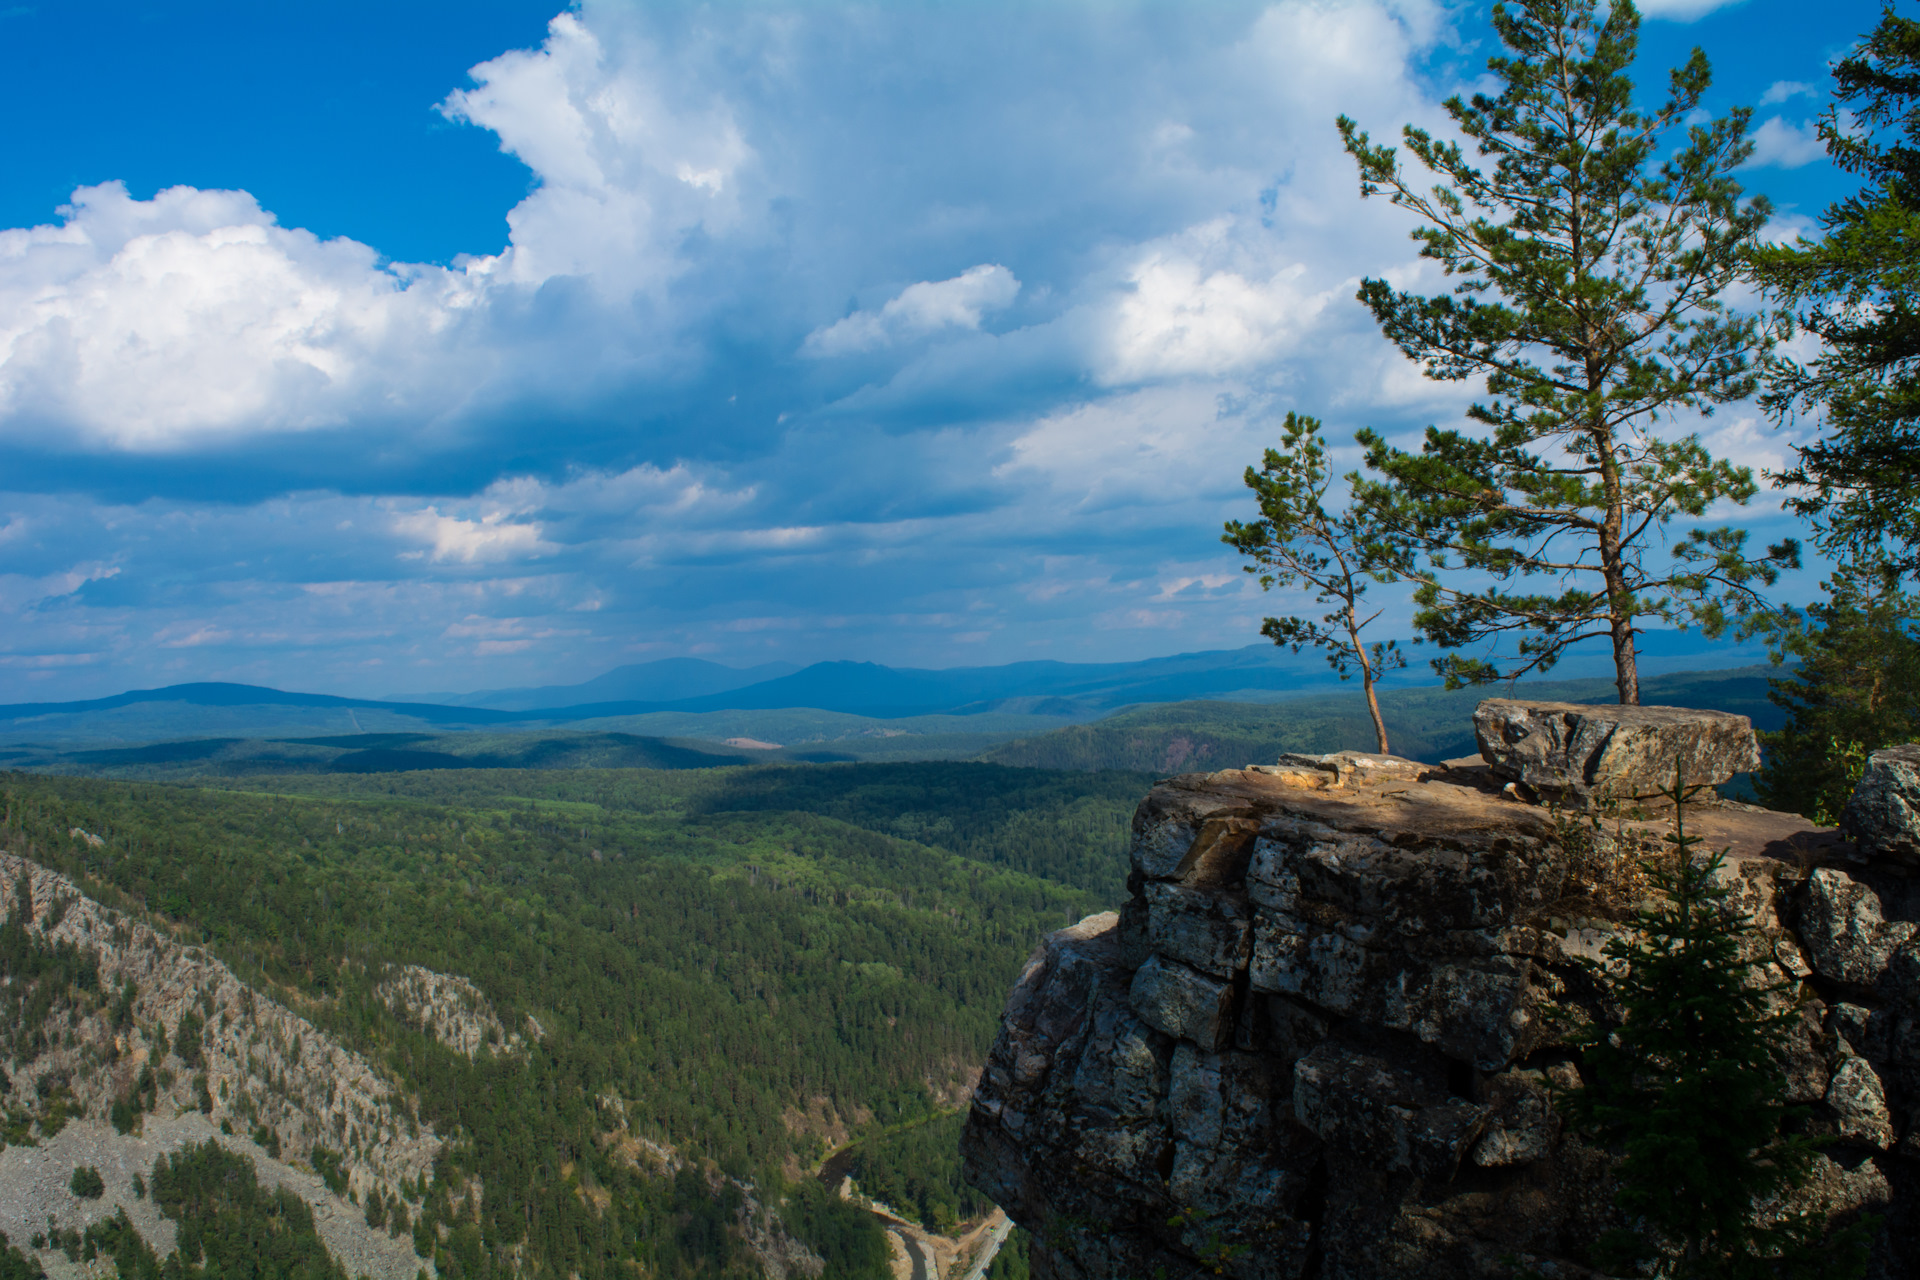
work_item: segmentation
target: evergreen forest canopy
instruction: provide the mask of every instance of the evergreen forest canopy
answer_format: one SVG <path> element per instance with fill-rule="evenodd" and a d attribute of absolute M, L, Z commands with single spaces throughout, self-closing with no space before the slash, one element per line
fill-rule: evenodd
<path fill-rule="evenodd" d="M 318 1024 L 388 1068 L 418 1099 L 420 1119 L 450 1137 L 435 1184 L 477 1176 L 487 1189 L 479 1221 L 461 1219 L 444 1196 L 421 1205 L 416 1232 L 450 1227 L 443 1274 L 485 1276 L 515 1247 L 543 1274 L 610 1275 L 635 1262 L 664 1277 L 757 1271 L 732 1230 L 734 1204 L 690 1168 L 670 1179 L 639 1170 L 598 1141 L 608 1124 L 596 1099 L 616 1095 L 637 1128 L 705 1166 L 787 1195 L 786 1219 L 846 1276 L 886 1274 L 877 1225 L 800 1175 L 829 1153 L 823 1117 L 858 1138 L 856 1175 L 933 1225 L 979 1213 L 978 1198 L 961 1186 L 942 1120 L 986 1054 L 1005 994 L 1038 938 L 1122 897 L 1129 815 L 1150 779 L 1130 773 L 1057 773 L 981 764 L 910 765 L 767 766 L 696 771 L 486 771 L 268 777 L 199 788 L 20 774 L 0 775 L 5 847 L 68 874 L 107 904 L 156 913 L 264 989 L 293 992 Z M 547 1034 L 523 1054 L 456 1054 L 396 1016 L 373 992 L 387 965 L 414 964 L 471 978 L 510 1026 L 532 1014 Z M 82 981 L 83 961 L 50 959 L 62 983 Z M 610 1196 L 598 1213 L 574 1189 L 589 1183 Z"/>

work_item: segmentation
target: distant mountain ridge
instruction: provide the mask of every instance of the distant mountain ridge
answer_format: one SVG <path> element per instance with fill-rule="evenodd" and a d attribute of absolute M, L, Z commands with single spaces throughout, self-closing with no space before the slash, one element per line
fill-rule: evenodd
<path fill-rule="evenodd" d="M 682 712 L 803 707 L 874 717 L 979 713 L 1010 699 L 1079 703 L 1056 708 L 1053 714 L 1090 713 L 1131 702 L 1234 692 L 1283 693 L 1307 685 L 1334 683 L 1334 676 L 1316 657 L 1298 657 L 1268 644 L 1236 650 L 1186 654 L 1131 663 L 1090 664 L 1038 661 L 988 667 L 937 670 L 899 669 L 866 662 L 828 661 L 795 670 L 785 663 L 740 670 L 688 658 L 619 668 L 584 684 L 464 695 L 465 705 L 304 693 L 236 683 L 202 682 L 127 692 L 102 698 L 61 702 L 0 704 L 0 722 L 110 711 L 142 704 L 177 703 L 208 707 L 270 706 L 357 709 L 406 715 L 437 725 L 503 725 L 511 723 L 561 723 L 664 711 Z M 693 696 L 592 699 L 591 694 L 638 687 L 676 693 L 689 686 L 707 689 Z M 786 666 L 784 674 L 723 688 L 729 673 L 742 678 Z M 561 700 L 540 706 L 513 708 L 485 704 L 526 701 L 534 693 Z"/>
<path fill-rule="evenodd" d="M 796 670 L 780 662 L 742 669 L 686 657 L 625 666 L 580 684 L 460 694 L 461 703 L 312 694 L 237 683 L 205 682 L 131 691 L 98 699 L 0 705 L 0 742 L 129 743 L 188 737 L 241 738 L 575 726 L 628 730 L 637 727 L 608 722 L 638 716 L 803 709 L 882 720 L 991 713 L 1031 718 L 1031 732 L 1094 719 L 1122 707 L 1187 701 L 1272 702 L 1342 689 L 1320 654 L 1260 644 L 1232 650 L 1194 652 L 1125 663 L 1072 663 L 1042 660 L 983 667 L 916 669 L 848 661 L 819 662 Z M 1643 634 L 1643 675 L 1707 665 L 1724 667 L 1765 660 L 1758 647 L 1709 642 L 1695 633 L 1651 632 Z M 1604 654 L 1586 651 L 1564 662 L 1555 675 L 1588 678 L 1611 673 Z M 1429 686 L 1433 680 L 1417 669 L 1389 682 L 1388 689 Z M 636 691 L 672 696 L 611 696 Z"/>
<path fill-rule="evenodd" d="M 619 666 L 580 684 L 488 690 L 465 694 L 423 694 L 406 700 L 503 710 L 533 710 L 560 706 L 620 702 L 660 702 L 719 693 L 789 675 L 801 669 L 800 663 L 774 662 L 739 669 L 689 656 Z"/>
<path fill-rule="evenodd" d="M 338 708 L 365 708 L 421 714 L 442 723 L 494 724 L 515 720 L 514 714 L 481 708 L 461 708 L 429 703 L 403 703 L 288 691 L 262 686 L 220 682 L 198 682 L 144 690 L 135 690 L 103 698 L 62 702 L 0 704 L 0 721 L 113 710 L 143 703 L 176 702 L 199 706 L 236 706 L 263 705 Z"/>

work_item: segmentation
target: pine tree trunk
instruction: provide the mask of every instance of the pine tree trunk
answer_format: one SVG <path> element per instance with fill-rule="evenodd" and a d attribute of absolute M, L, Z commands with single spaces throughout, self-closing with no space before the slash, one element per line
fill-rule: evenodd
<path fill-rule="evenodd" d="M 1637 669 L 1637 658 L 1633 629 L 1628 619 L 1617 616 L 1612 621 L 1614 657 L 1620 705 L 1636 706 L 1640 704 L 1640 693 Z"/>
<path fill-rule="evenodd" d="M 1619 467 L 1612 433 L 1596 422 L 1590 433 L 1600 466 L 1607 503 L 1606 515 L 1598 532 L 1600 562 L 1607 602 L 1620 705 L 1638 706 L 1640 697 L 1632 615 L 1627 604 L 1631 597 L 1625 571 L 1625 551 L 1623 546 L 1626 518 Z M 1597 390 L 1602 385 L 1593 359 L 1588 359 L 1589 384 Z"/>
<path fill-rule="evenodd" d="M 1376 672 L 1361 636 L 1360 624 L 1354 602 L 1354 588 L 1349 574 L 1347 604 L 1345 618 L 1350 647 L 1362 674 L 1364 693 L 1375 730 L 1379 755 L 1390 755 L 1388 735 L 1380 709 L 1375 688 Z"/>
<path fill-rule="evenodd" d="M 1365 695 L 1376 733 L 1379 755 L 1390 755 L 1388 736 L 1380 708 L 1375 688 L 1374 674 L 1370 664 L 1363 662 L 1363 679 Z"/>

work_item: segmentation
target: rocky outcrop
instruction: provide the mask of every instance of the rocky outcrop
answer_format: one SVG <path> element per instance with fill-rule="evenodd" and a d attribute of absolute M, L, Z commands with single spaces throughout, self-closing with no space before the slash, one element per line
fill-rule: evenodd
<path fill-rule="evenodd" d="M 48 1149 L 85 1131 L 107 1146 L 146 1154 L 210 1136 L 256 1159 L 262 1178 L 286 1180 L 289 1166 L 311 1166 L 316 1146 L 336 1153 L 345 1185 L 315 1207 L 322 1226 L 338 1217 L 342 1241 L 368 1236 L 358 1203 L 376 1190 L 388 1196 L 428 1183 L 443 1139 L 411 1118 L 411 1104 L 375 1064 L 341 1045 L 299 1013 L 242 982 L 225 964 L 133 917 L 87 898 L 73 881 L 26 859 L 0 851 L 0 913 L 12 915 L 23 887 L 33 907 L 30 929 L 48 943 L 70 945 L 97 958 L 96 1007 L 72 1009 L 38 1048 L 15 1045 L 20 1056 L 0 1078 L 0 1107 L 13 1129 L 9 1142 Z M 355 1245 L 370 1260 L 358 1269 L 377 1276 L 412 1277 L 422 1268 L 409 1241 Z M 18 1243 L 43 1222 L 46 1207 L 23 1196 L 0 1208 L 0 1224 Z M 118 1135 L 105 1123 L 116 1100 L 140 1097 L 142 1078 L 155 1090 L 135 1107 L 132 1134 Z M 132 992 L 124 1019 L 115 1019 L 113 993 Z M 109 1196 L 90 1207 L 109 1217 L 120 1202 Z M 150 1123 L 167 1137 L 143 1146 Z M 0 1169 L 0 1190 L 12 1187 L 12 1174 Z M 73 1198 L 59 1191 L 59 1208 L 72 1209 Z M 84 1117 L 97 1123 L 85 1129 L 71 1121 Z M 152 1242 L 170 1248 L 164 1232 Z"/>
<path fill-rule="evenodd" d="M 1552 1011 L 1602 1001 L 1591 966 L 1642 894 L 1634 864 L 1666 826 L 1660 815 L 1598 823 L 1523 800 L 1496 771 L 1346 754 L 1170 779 L 1150 791 L 1135 815 L 1129 901 L 1046 939 L 1015 984 L 962 1141 L 969 1180 L 1033 1233 L 1036 1274 L 1059 1280 L 1221 1271 L 1250 1280 L 1583 1276 L 1590 1245 L 1615 1224 L 1610 1156 L 1566 1130 L 1554 1101 L 1583 1080 Z M 1807 999 L 1785 1072 L 1790 1094 L 1828 1135 L 1806 1203 L 1883 1215 L 1876 1274 L 1915 1274 L 1914 1176 L 1920 1172 L 1920 941 L 1920 893 L 1882 859 L 1849 860 L 1835 835 L 1793 816 L 1702 804 L 1688 825 L 1728 855 L 1725 884 L 1759 928 L 1748 960 L 1769 981 L 1804 981 Z"/>
<path fill-rule="evenodd" d="M 395 1013 L 455 1051 L 471 1057 L 488 1047 L 504 1052 L 517 1051 L 525 1045 L 521 1033 L 508 1031 L 480 990 L 464 976 L 439 973 L 416 965 L 390 965 L 375 992 Z M 538 1026 L 529 1019 L 529 1031 Z"/>
<path fill-rule="evenodd" d="M 1840 820 L 1841 829 L 1863 846 L 1877 851 L 1883 857 L 1910 866 L 1920 865 L 1920 744 L 1906 744 L 1873 753 Z"/>
<path fill-rule="evenodd" d="M 1758 748 L 1749 718 L 1728 713 L 1655 706 L 1608 706 L 1492 699 L 1480 703 L 1473 720 L 1480 752 L 1496 776 L 1525 790 L 1525 798 L 1582 806 L 1602 801 L 1652 797 L 1673 785 L 1678 761 L 1687 786 L 1710 786 L 1759 767 Z"/>

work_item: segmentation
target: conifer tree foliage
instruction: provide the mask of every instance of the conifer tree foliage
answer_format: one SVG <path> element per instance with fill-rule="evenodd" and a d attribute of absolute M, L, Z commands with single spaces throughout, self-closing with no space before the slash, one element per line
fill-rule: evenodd
<path fill-rule="evenodd" d="M 1666 527 L 1677 517 L 1700 519 L 1714 502 L 1746 503 L 1757 489 L 1750 470 L 1712 457 L 1696 435 L 1665 439 L 1656 424 L 1754 394 L 1770 337 L 1758 319 L 1733 312 L 1723 300 L 1770 209 L 1763 199 L 1745 201 L 1731 171 L 1750 154 L 1747 110 L 1690 125 L 1711 78 L 1706 57 L 1697 48 L 1652 111 L 1636 110 L 1630 77 L 1640 20 L 1630 0 L 1619 0 L 1601 18 L 1596 0 L 1521 0 L 1492 14 L 1507 53 L 1488 62 L 1502 89 L 1445 105 L 1474 151 L 1408 125 L 1405 147 L 1438 181 L 1426 187 L 1346 116 L 1338 126 L 1359 167 L 1362 196 L 1384 195 L 1425 222 L 1412 236 L 1453 282 L 1450 291 L 1428 297 L 1369 278 L 1358 295 L 1399 350 L 1441 382 L 1483 378 L 1490 398 L 1468 409 L 1472 430 L 1429 428 L 1419 453 L 1400 450 L 1372 429 L 1359 434 L 1376 479 L 1360 495 L 1400 543 L 1402 573 L 1418 582 L 1416 628 L 1446 649 L 1511 640 L 1512 660 L 1446 655 L 1434 663 L 1452 687 L 1545 670 L 1576 640 L 1610 637 L 1621 703 L 1639 702 L 1635 631 L 1643 618 L 1716 631 L 1762 604 L 1756 591 L 1799 555 L 1790 541 L 1753 557 L 1740 529 L 1692 527 L 1666 551 Z"/>
<path fill-rule="evenodd" d="M 1920 323 L 1920 22 L 1899 16 L 1888 3 L 1879 24 L 1854 54 L 1835 65 L 1836 97 L 1818 127 L 1836 166 L 1862 179 L 1861 190 L 1826 210 L 1820 239 L 1761 248 L 1754 255 L 1754 274 L 1821 344 L 1819 355 L 1804 364 L 1782 359 L 1771 365 L 1764 405 L 1784 419 L 1806 409 L 1824 412 L 1827 430 L 1779 480 L 1803 488 L 1788 503 L 1815 521 L 1823 542 L 1837 556 L 1877 556 L 1885 551 L 1906 576 L 1920 574 Z"/>
<path fill-rule="evenodd" d="M 1781 729 L 1761 735 L 1766 760 L 1756 783 L 1760 798 L 1768 807 L 1798 812 L 1824 825 L 1832 825 L 1846 804 L 1872 751 L 1920 738 L 1920 639 L 1914 631 L 1917 601 L 1900 587 L 1900 573 L 1884 559 L 1838 566 L 1826 584 L 1827 597 L 1802 610 L 1782 609 L 1771 643 L 1778 658 L 1796 660 L 1787 675 L 1770 681 L 1769 699 L 1787 713 Z"/>
<path fill-rule="evenodd" d="M 1605 1236 L 1597 1263 L 1611 1274 L 1734 1280 L 1858 1276 L 1865 1273 L 1864 1223 L 1830 1237 L 1818 1209 L 1779 1213 L 1768 1202 L 1804 1184 L 1816 1150 L 1812 1139 L 1787 1132 L 1796 1114 L 1784 1101 L 1787 1036 L 1801 1015 L 1793 984 L 1758 984 L 1745 956 L 1764 949 L 1764 937 L 1731 903 L 1721 876 L 1725 852 L 1705 853 L 1685 827 L 1686 789 L 1677 766 L 1665 853 L 1641 863 L 1659 903 L 1636 913 L 1626 933 L 1607 944 L 1603 976 L 1618 1010 L 1617 1021 L 1589 1027 L 1580 1039 L 1587 1085 L 1561 1099 L 1574 1124 L 1620 1151 L 1615 1202 L 1631 1224 Z"/>
<path fill-rule="evenodd" d="M 1374 686 L 1384 672 L 1405 666 L 1405 657 L 1394 641 L 1366 643 L 1362 633 L 1381 611 L 1364 612 L 1369 582 L 1392 580 L 1389 555 L 1365 505 L 1353 503 L 1337 514 L 1328 512 L 1325 505 L 1332 474 L 1319 420 L 1289 411 L 1282 428 L 1281 448 L 1265 450 L 1262 468 L 1247 467 L 1243 478 L 1258 500 L 1262 518 L 1251 523 L 1228 521 L 1222 539 L 1253 561 L 1244 570 L 1257 575 L 1263 589 L 1303 586 L 1314 592 L 1315 603 L 1332 608 L 1319 620 L 1294 616 L 1264 619 L 1260 634 L 1297 652 L 1306 647 L 1321 648 L 1343 682 L 1358 670 L 1381 754 L 1389 754 L 1389 740 Z"/>

